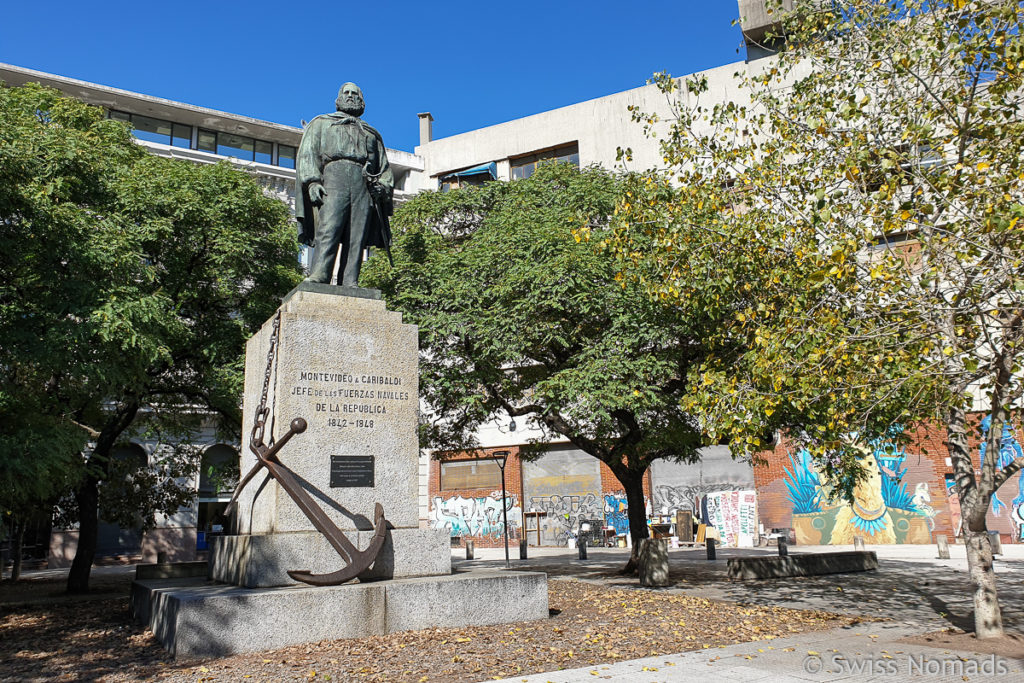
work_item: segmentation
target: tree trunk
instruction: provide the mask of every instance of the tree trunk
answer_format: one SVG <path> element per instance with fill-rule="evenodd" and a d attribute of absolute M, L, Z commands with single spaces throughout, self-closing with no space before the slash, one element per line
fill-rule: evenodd
<path fill-rule="evenodd" d="M 68 593 L 88 593 L 91 568 L 96 554 L 98 538 L 98 482 L 96 478 L 89 476 L 84 479 L 75 493 L 79 516 L 79 531 L 77 547 L 68 578 L 67 589 Z"/>
<path fill-rule="evenodd" d="M 968 446 L 965 412 L 957 407 L 949 410 L 947 424 L 948 449 L 955 473 L 963 523 L 963 532 L 973 593 L 975 632 L 978 639 L 998 637 L 1004 634 L 998 600 L 991 545 L 987 530 L 986 515 L 993 492 L 982 490 L 989 487 L 979 486 Z M 997 448 L 987 459 L 994 460 L 998 452 Z"/>
<path fill-rule="evenodd" d="M 993 569 L 993 557 L 990 538 L 987 530 L 975 531 L 968 528 L 964 533 L 964 542 L 966 547 L 970 578 L 973 588 L 973 595 L 976 637 L 980 639 L 998 637 L 1004 634 L 999 603 L 997 597 L 996 578 Z"/>
<path fill-rule="evenodd" d="M 12 540 L 12 568 L 10 580 L 13 582 L 19 581 L 22 568 L 22 560 L 25 530 L 26 530 L 26 523 L 24 519 L 19 518 L 14 521 Z"/>
<path fill-rule="evenodd" d="M 131 425 L 141 406 L 137 403 L 127 403 L 115 412 L 101 431 L 87 463 L 87 471 L 91 472 L 83 480 L 75 492 L 79 519 L 79 532 L 77 548 L 68 578 L 67 589 L 68 593 L 84 593 L 88 591 L 90 574 L 97 550 L 99 518 L 99 502 L 98 489 L 101 481 L 106 481 L 110 477 L 111 452 L 120 435 Z"/>
<path fill-rule="evenodd" d="M 623 486 L 627 500 L 627 514 L 629 522 L 632 549 L 629 560 L 619 573 L 625 575 L 636 575 L 638 571 L 638 558 L 640 541 L 649 537 L 646 514 L 646 505 L 643 490 L 643 479 L 644 473 L 633 470 L 624 470 L 615 473 L 617 478 Z"/>

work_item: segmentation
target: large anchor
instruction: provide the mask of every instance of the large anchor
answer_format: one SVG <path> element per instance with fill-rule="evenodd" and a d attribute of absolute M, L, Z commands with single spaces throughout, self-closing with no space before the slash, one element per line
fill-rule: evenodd
<path fill-rule="evenodd" d="M 280 310 L 274 320 L 260 406 L 257 409 L 249 447 L 258 461 L 239 483 L 228 506 L 228 511 L 233 508 L 242 489 L 264 468 L 284 489 L 317 530 L 322 533 L 347 564 L 343 569 L 325 574 L 313 574 L 307 570 L 291 570 L 287 572 L 292 579 L 312 585 L 321 586 L 337 585 L 355 578 L 373 564 L 383 545 L 386 533 L 386 522 L 382 505 L 375 503 L 374 524 L 375 532 L 366 550 L 360 551 L 322 510 L 296 479 L 294 473 L 280 461 L 277 454 L 292 437 L 305 431 L 307 427 L 307 421 L 300 417 L 294 418 L 283 436 L 275 442 L 272 435 L 270 446 L 264 443 L 266 424 L 271 412 L 267 400 L 271 372 L 276 354 L 280 325 Z"/>

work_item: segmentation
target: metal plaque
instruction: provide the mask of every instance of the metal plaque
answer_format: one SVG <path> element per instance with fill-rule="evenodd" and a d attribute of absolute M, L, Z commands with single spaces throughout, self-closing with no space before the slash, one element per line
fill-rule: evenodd
<path fill-rule="evenodd" d="M 330 469 L 330 488 L 349 487 L 374 487 L 374 456 L 358 456 L 332 455 Z"/>

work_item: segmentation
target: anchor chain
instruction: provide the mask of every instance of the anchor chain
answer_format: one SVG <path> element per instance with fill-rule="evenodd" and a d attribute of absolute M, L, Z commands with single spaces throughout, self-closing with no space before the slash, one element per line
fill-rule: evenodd
<path fill-rule="evenodd" d="M 280 331 L 281 311 L 279 308 L 273 319 L 260 402 L 255 412 L 254 425 L 251 435 L 251 441 L 263 442 L 266 426 L 266 422 L 270 414 L 270 409 L 267 405 L 270 382 L 272 377 Z M 232 512 L 242 490 L 257 473 L 262 469 L 262 465 L 258 460 L 256 465 L 240 480 L 226 509 L 226 515 Z M 270 446 L 275 445 L 272 430 L 270 436 Z"/>
<path fill-rule="evenodd" d="M 261 395 L 261 401 L 257 409 L 255 419 L 253 437 L 262 441 L 264 436 L 266 421 L 269 416 L 270 410 L 267 404 L 270 383 L 276 355 L 279 338 L 281 313 L 279 308 L 273 320 L 263 384 Z M 273 435 L 271 432 L 270 445 L 274 443 Z"/>

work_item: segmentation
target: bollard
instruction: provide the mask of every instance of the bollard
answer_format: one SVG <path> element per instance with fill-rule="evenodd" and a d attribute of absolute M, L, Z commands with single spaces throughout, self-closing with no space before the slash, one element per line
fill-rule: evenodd
<path fill-rule="evenodd" d="M 578 539 L 577 544 L 578 554 L 579 560 L 587 560 L 587 543 L 585 539 Z"/>
<path fill-rule="evenodd" d="M 715 539 L 711 538 L 706 538 L 705 541 L 706 546 L 707 560 L 716 560 Z"/>
<path fill-rule="evenodd" d="M 865 549 L 865 543 L 863 537 L 857 536 L 854 539 L 854 546 L 855 550 L 861 551 Z"/>
<path fill-rule="evenodd" d="M 788 556 L 788 538 L 785 536 L 780 536 L 778 539 L 778 554 L 780 557 L 784 557 Z"/>
<path fill-rule="evenodd" d="M 528 560 L 528 543 L 525 538 L 520 540 L 519 548 L 519 552 L 520 560 Z"/>
<path fill-rule="evenodd" d="M 475 548 L 474 539 L 466 539 L 465 543 L 466 557 L 467 560 L 473 560 L 474 558 Z"/>
<path fill-rule="evenodd" d="M 936 538 L 938 551 L 938 559 L 950 559 L 948 540 L 947 536 L 939 536 Z"/>
<path fill-rule="evenodd" d="M 992 554 L 995 555 L 1002 555 L 1001 544 L 1001 540 L 998 531 L 988 531 L 989 535 Z"/>
<path fill-rule="evenodd" d="M 669 586 L 668 543 L 666 539 L 652 539 L 648 538 L 641 541 L 639 548 L 639 554 L 638 558 L 640 586 Z"/>
<path fill-rule="evenodd" d="M 168 553 L 165 551 L 159 551 L 157 554 L 157 564 L 168 564 Z"/>

